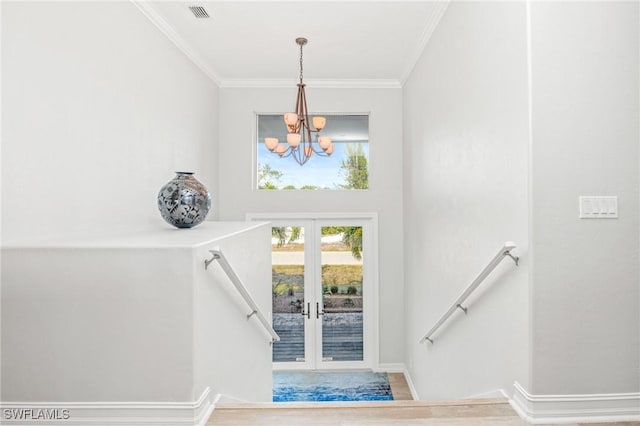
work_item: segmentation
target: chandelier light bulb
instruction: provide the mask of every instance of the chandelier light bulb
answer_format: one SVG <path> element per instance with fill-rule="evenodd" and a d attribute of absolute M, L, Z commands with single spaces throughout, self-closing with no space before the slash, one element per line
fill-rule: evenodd
<path fill-rule="evenodd" d="M 299 146 L 301 141 L 301 135 L 298 133 L 288 133 L 287 136 L 287 141 L 289 145 L 293 148 L 295 148 Z"/>
<path fill-rule="evenodd" d="M 284 119 L 285 123 L 289 126 L 294 126 L 297 124 L 298 120 L 298 115 L 295 113 L 288 113 L 284 114 Z"/>
<path fill-rule="evenodd" d="M 329 155 L 331 155 L 333 153 L 335 145 L 332 143 L 331 142 L 328 148 L 327 148 L 325 152 Z"/>
<path fill-rule="evenodd" d="M 321 148 L 326 151 L 329 146 L 330 146 L 332 142 L 330 137 L 326 136 L 320 136 L 318 139 L 318 143 L 320 147 Z"/>
<path fill-rule="evenodd" d="M 282 157 L 285 153 L 287 151 L 287 147 L 283 145 L 279 145 L 275 148 L 275 152 Z"/>
<path fill-rule="evenodd" d="M 321 131 L 324 127 L 326 123 L 326 118 L 321 116 L 315 116 L 317 117 L 313 117 L 313 125 L 317 132 Z"/>
<path fill-rule="evenodd" d="M 276 138 L 271 137 L 267 137 L 266 139 L 265 137 L 265 146 L 271 151 L 273 151 L 278 145 L 279 140 Z"/>

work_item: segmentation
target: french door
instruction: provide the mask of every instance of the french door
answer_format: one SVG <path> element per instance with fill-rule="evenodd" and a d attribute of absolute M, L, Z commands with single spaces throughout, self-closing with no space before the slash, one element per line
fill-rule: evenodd
<path fill-rule="evenodd" d="M 271 220 L 272 232 L 272 324 L 282 340 L 273 344 L 273 360 L 275 369 L 311 369 L 372 368 L 374 356 L 374 314 L 372 306 L 375 296 L 372 274 L 372 221 L 360 219 L 279 219 Z"/>

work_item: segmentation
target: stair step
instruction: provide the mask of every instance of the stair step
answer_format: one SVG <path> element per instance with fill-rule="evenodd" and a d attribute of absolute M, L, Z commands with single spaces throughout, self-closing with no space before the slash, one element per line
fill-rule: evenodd
<path fill-rule="evenodd" d="M 337 402 L 251 403 L 238 404 L 222 403 L 218 404 L 207 424 L 212 425 L 256 426 L 261 425 L 276 425 L 280 426 L 297 425 L 322 425 L 326 426 L 353 425 L 403 425 L 464 426 L 468 425 L 487 426 L 524 426 L 528 424 L 520 419 L 505 399 L 473 399 L 468 400 L 442 401 L 383 401 Z"/>
<path fill-rule="evenodd" d="M 326 408 L 364 408 L 371 407 L 375 408 L 388 407 L 445 407 L 508 404 L 507 398 L 493 398 L 491 399 L 470 399 L 454 400 L 434 401 L 412 400 L 378 401 L 360 401 L 338 402 L 297 402 L 275 403 L 271 402 L 255 403 L 220 403 L 216 405 L 216 409 L 283 409 Z"/>

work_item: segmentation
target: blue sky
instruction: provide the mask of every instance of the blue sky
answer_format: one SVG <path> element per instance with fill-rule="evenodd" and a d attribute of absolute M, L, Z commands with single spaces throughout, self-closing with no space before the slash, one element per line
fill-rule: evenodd
<path fill-rule="evenodd" d="M 341 163 L 347 143 L 335 143 L 334 153 L 328 157 L 312 156 L 304 166 L 300 166 L 292 157 L 281 158 L 276 154 L 269 152 L 263 143 L 258 143 L 258 165 L 268 164 L 274 169 L 283 172 L 282 179 L 277 183 L 278 187 L 283 187 L 288 185 L 292 185 L 298 188 L 305 185 L 313 185 L 321 187 L 335 188 L 339 185 L 344 183 L 344 178 L 341 172 Z M 368 143 L 364 143 L 363 147 L 368 158 Z"/>

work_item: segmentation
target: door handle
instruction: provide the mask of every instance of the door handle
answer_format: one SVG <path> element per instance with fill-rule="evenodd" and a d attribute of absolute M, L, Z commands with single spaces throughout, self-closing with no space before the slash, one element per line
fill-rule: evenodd
<path fill-rule="evenodd" d="M 311 303 L 307 302 L 307 310 L 305 313 L 304 309 L 301 313 L 302 316 L 304 316 L 306 315 L 309 320 L 311 315 L 310 310 L 310 304 Z"/>
<path fill-rule="evenodd" d="M 319 319 L 320 315 L 323 315 L 326 314 L 322 311 L 321 313 L 319 306 L 319 302 L 316 302 L 316 318 Z"/>

